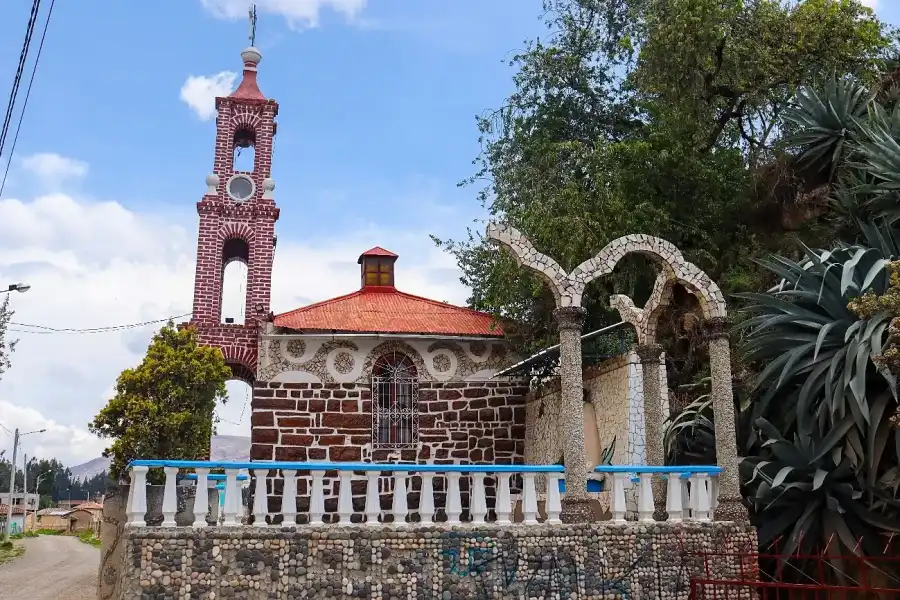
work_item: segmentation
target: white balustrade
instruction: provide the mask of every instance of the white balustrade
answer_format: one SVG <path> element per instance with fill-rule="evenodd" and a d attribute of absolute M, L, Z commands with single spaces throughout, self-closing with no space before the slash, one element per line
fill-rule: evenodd
<path fill-rule="evenodd" d="M 434 494 L 434 472 L 426 472 L 422 474 L 422 483 L 419 510 L 421 524 L 432 524 L 435 511 Z"/>
<path fill-rule="evenodd" d="M 564 473 L 546 468 L 483 465 L 483 468 L 429 465 L 385 465 L 326 463 L 252 463 L 221 464 L 168 461 L 145 461 L 131 468 L 131 485 L 127 502 L 128 527 L 146 526 L 148 474 L 151 468 L 163 471 L 162 527 L 175 527 L 178 508 L 179 468 L 195 470 L 196 488 L 193 504 L 184 520 L 196 528 L 206 527 L 209 510 L 209 483 L 225 479 L 221 526 L 238 527 L 250 513 L 257 527 L 278 523 L 278 513 L 270 513 L 270 496 L 275 493 L 281 478 L 281 526 L 295 527 L 298 521 L 298 472 L 303 480 L 308 509 L 300 522 L 322 527 L 327 522 L 349 527 L 355 522 L 377 527 L 386 522 L 398 526 L 444 522 L 449 525 L 510 525 L 517 521 L 525 525 L 560 524 L 565 498 L 560 489 Z M 604 476 L 605 488 L 613 524 L 625 523 L 629 517 L 625 491 L 632 481 L 638 486 L 637 521 L 650 523 L 654 520 L 653 478 L 666 479 L 665 508 L 670 522 L 710 521 L 717 501 L 718 488 L 714 469 L 702 467 L 647 468 L 618 466 L 598 469 Z M 364 507 L 360 514 L 354 509 L 354 485 L 355 481 L 365 481 Z M 242 486 L 247 486 L 248 474 L 253 478 L 253 499 L 249 511 L 242 504 Z M 537 477 L 544 484 L 543 509 L 538 508 Z M 390 507 L 383 512 L 381 493 L 390 493 Z M 212 475 L 210 469 L 224 466 L 224 475 Z M 326 496 L 334 503 L 326 509 Z M 461 485 L 464 477 L 469 487 Z"/>
<path fill-rule="evenodd" d="M 207 526 L 206 516 L 209 510 L 208 502 L 209 496 L 207 492 L 208 488 L 208 480 L 209 468 L 197 468 L 195 471 L 197 476 L 197 480 L 194 504 L 194 518 L 193 527 L 200 528 Z"/>
<path fill-rule="evenodd" d="M 666 510 L 668 514 L 668 520 L 674 522 L 679 522 L 683 520 L 681 475 L 677 473 L 669 473 L 667 476 L 667 488 Z"/>
<path fill-rule="evenodd" d="M 297 510 L 297 495 L 296 470 L 284 470 L 283 473 L 284 478 L 282 498 L 282 505 L 283 525 L 290 526 L 296 524 Z"/>
<path fill-rule="evenodd" d="M 269 469 L 254 469 L 253 473 L 256 477 L 253 512 L 255 526 L 262 527 L 266 526 L 266 518 L 268 514 L 268 500 L 267 485 Z"/>
<path fill-rule="evenodd" d="M 175 516 L 177 509 L 176 484 L 176 478 L 178 471 L 178 467 L 164 467 L 165 476 L 164 495 L 162 509 L 163 520 L 161 524 L 162 527 L 176 527 Z"/>
<path fill-rule="evenodd" d="M 510 473 L 498 473 L 498 489 L 495 510 L 497 524 L 504 525 L 512 524 L 512 503 L 510 485 Z"/>
<path fill-rule="evenodd" d="M 561 496 L 559 488 L 561 474 L 555 473 L 548 473 L 545 478 L 546 484 L 546 490 L 545 509 L 547 516 L 546 522 L 550 524 L 560 524 L 561 505 Z"/>

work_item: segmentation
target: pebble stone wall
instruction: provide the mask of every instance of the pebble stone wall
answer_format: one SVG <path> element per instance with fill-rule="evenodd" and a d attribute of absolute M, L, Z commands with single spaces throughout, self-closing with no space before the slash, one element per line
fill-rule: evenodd
<path fill-rule="evenodd" d="M 748 568 L 735 557 L 756 552 L 756 533 L 752 528 L 724 523 L 692 524 L 613 524 L 589 524 L 470 528 L 360 528 L 292 529 L 224 528 L 134 529 L 125 534 L 126 551 L 121 600 L 187 598 L 295 599 L 300 598 L 350 599 L 354 598 L 389 599 L 549 598 L 572 599 L 654 598 L 664 600 L 688 600 L 690 577 L 736 580 Z M 703 561 L 699 552 L 734 553 L 735 556 Z"/>

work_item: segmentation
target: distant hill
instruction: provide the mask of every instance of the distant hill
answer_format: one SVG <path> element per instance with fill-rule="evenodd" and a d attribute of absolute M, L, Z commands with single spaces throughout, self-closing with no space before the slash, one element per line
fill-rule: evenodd
<path fill-rule="evenodd" d="M 215 461 L 248 461 L 250 454 L 250 438 L 242 436 L 217 435 L 212 438 L 211 449 L 211 459 Z M 88 479 L 108 469 L 110 461 L 106 458 L 99 457 L 70 468 L 73 480 L 83 480 Z"/>

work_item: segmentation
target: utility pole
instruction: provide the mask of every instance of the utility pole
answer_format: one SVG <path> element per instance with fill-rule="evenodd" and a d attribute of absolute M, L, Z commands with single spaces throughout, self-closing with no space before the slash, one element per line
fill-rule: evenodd
<path fill-rule="evenodd" d="M 7 506 L 6 525 L 3 534 L 3 542 L 7 542 L 11 533 L 12 527 L 12 512 L 14 489 L 16 470 L 16 463 L 17 453 L 20 437 L 27 435 L 38 433 L 43 433 L 47 429 L 43 429 L 27 432 L 20 435 L 18 427 L 14 433 L 12 459 L 10 472 L 9 501 Z M 27 481 L 25 488 L 27 492 Z"/>
<path fill-rule="evenodd" d="M 10 474 L 9 495 L 7 507 L 6 524 L 3 535 L 3 541 L 8 542 L 12 527 L 12 512 L 16 466 L 17 451 L 19 442 L 19 429 L 16 427 L 14 434 L 12 456 L 12 461 L 10 467 Z"/>

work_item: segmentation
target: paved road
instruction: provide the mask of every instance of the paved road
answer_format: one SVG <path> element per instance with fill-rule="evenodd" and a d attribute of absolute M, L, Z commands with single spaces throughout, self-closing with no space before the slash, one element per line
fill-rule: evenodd
<path fill-rule="evenodd" d="M 26 551 L 23 556 L 8 563 L 0 565 L 0 599 L 9 600 L 95 600 L 100 553 L 98 548 L 86 544 L 73 537 L 53 536 L 42 536 L 35 538 L 27 538 L 15 543 L 24 543 Z"/>

